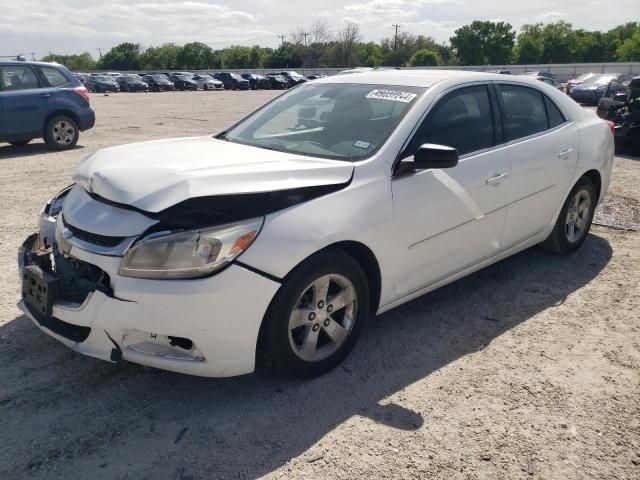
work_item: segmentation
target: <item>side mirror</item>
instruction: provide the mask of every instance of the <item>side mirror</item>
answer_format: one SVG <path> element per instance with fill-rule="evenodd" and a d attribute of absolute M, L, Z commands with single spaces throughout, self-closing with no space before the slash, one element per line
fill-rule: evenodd
<path fill-rule="evenodd" d="M 614 101 L 621 102 L 626 102 L 628 98 L 626 92 L 618 92 L 614 94 L 613 99 Z"/>
<path fill-rule="evenodd" d="M 413 162 L 413 167 L 418 170 L 431 169 L 441 169 L 454 167 L 458 164 L 459 156 L 457 149 L 448 146 L 432 144 L 422 144 L 417 150 L 414 155 Z"/>

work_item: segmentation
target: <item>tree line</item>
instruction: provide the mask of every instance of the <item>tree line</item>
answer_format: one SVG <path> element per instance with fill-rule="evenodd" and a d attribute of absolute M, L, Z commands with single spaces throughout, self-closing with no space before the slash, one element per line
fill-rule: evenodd
<path fill-rule="evenodd" d="M 317 19 L 309 28 L 297 27 L 278 48 L 267 48 L 256 45 L 251 47 L 234 45 L 216 51 L 205 43 L 195 42 L 179 45 L 168 43 L 143 49 L 139 44 L 127 42 L 113 47 L 97 61 L 88 52 L 78 55 L 60 55 L 51 53 L 41 60 L 62 63 L 72 70 L 180 70 L 284 68 L 304 68 L 371 66 L 505 65 L 514 64 L 581 63 L 627 61 L 640 61 L 640 23 L 630 22 L 605 32 L 574 29 L 571 24 L 564 21 L 546 24 L 540 23 L 524 25 L 518 34 L 508 22 L 475 21 L 456 30 L 448 43 L 440 44 L 428 35 L 415 35 L 404 32 L 377 42 L 363 42 L 360 26 L 355 23 L 350 23 L 333 35 L 323 19 Z"/>

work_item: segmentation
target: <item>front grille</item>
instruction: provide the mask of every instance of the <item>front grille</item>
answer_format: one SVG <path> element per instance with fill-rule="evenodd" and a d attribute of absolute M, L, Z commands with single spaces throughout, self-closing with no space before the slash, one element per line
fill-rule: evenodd
<path fill-rule="evenodd" d="M 107 236 L 91 233 L 78 228 L 66 222 L 63 216 L 63 223 L 66 228 L 71 231 L 74 236 L 80 240 L 102 247 L 115 247 L 124 241 L 126 237 Z"/>

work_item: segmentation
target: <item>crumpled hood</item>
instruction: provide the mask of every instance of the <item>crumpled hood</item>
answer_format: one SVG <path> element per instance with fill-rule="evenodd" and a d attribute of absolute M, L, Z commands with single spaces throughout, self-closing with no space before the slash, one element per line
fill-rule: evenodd
<path fill-rule="evenodd" d="M 108 148 L 99 151 L 82 162 L 73 177 L 74 181 L 90 192 L 117 203 L 126 204 L 148 212 L 158 212 L 187 199 L 198 197 L 278 191 L 306 187 L 332 185 L 349 182 L 355 166 L 348 162 L 313 158 L 252 147 L 220 140 L 207 136 L 145 142 Z"/>

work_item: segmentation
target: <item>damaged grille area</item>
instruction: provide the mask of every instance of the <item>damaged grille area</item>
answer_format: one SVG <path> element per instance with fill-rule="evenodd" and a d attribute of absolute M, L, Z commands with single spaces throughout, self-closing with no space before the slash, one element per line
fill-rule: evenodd
<path fill-rule="evenodd" d="M 79 240 L 99 246 L 104 247 L 115 247 L 124 241 L 126 237 L 107 236 L 95 234 L 78 228 L 66 222 L 63 215 L 62 221 L 65 227 Z"/>

